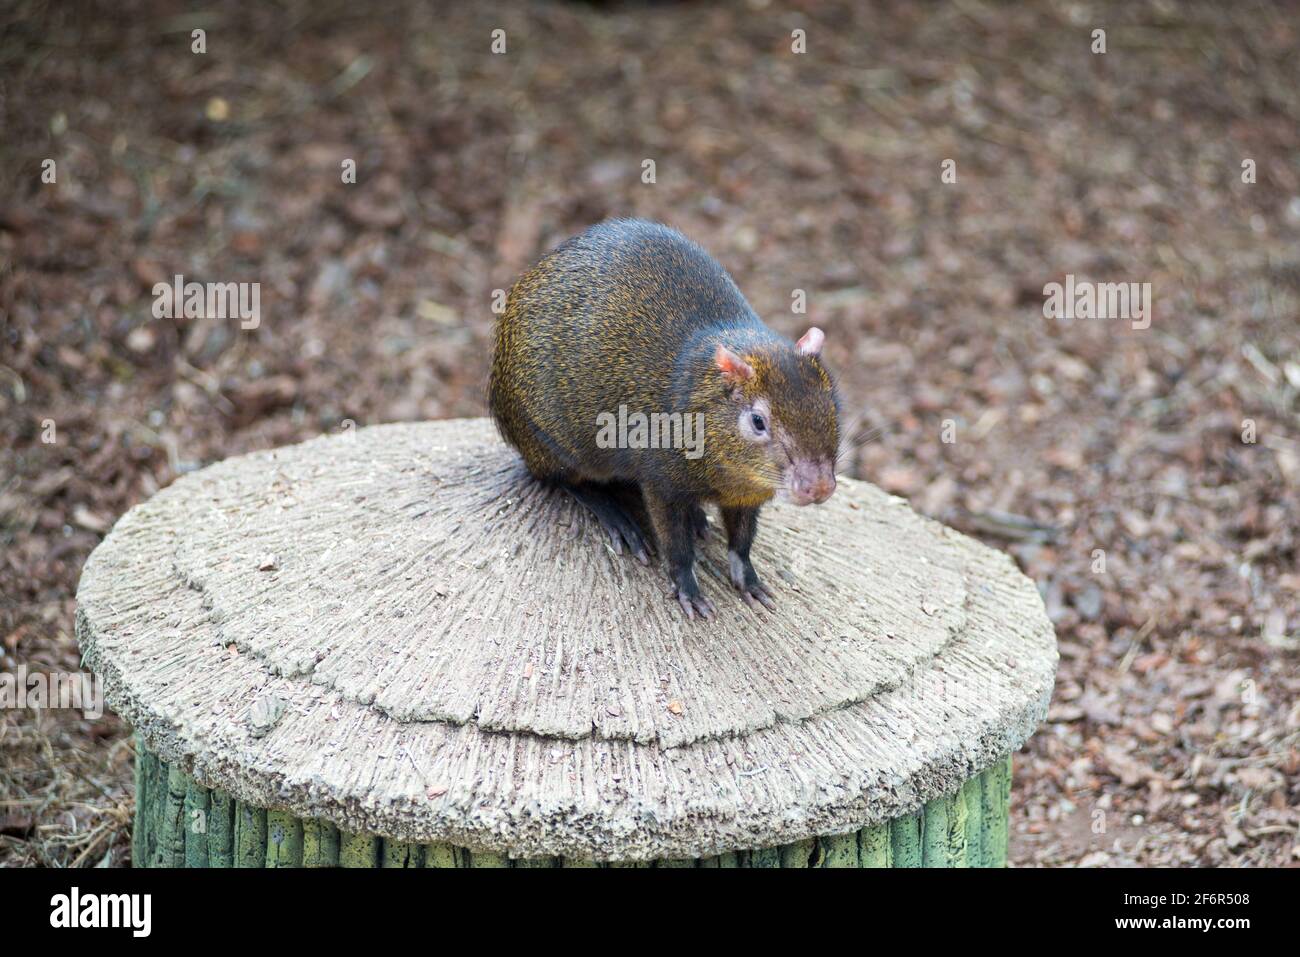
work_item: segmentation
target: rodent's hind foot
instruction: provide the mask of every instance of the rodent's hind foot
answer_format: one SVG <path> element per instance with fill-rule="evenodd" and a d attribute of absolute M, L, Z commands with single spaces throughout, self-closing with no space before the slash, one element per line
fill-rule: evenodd
<path fill-rule="evenodd" d="M 612 549 L 618 555 L 622 555 L 625 547 L 642 565 L 650 565 L 650 558 L 645 539 L 637 524 L 620 503 L 615 495 L 607 489 L 595 484 L 564 483 L 563 486 L 576 501 L 585 506 L 609 536 Z"/>
<path fill-rule="evenodd" d="M 697 614 L 707 621 L 713 621 L 716 616 L 716 611 L 712 603 L 697 591 L 692 594 L 688 589 L 679 586 L 675 592 L 677 600 L 689 620 L 694 621 Z"/>

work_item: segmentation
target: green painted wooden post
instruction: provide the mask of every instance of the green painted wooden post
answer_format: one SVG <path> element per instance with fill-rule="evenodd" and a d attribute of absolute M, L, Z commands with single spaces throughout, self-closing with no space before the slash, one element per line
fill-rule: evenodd
<path fill-rule="evenodd" d="M 378 866 L 380 853 L 380 838 L 370 835 L 340 832 L 339 866 L 346 868 L 373 868 Z"/>
<path fill-rule="evenodd" d="M 887 868 L 893 866 L 891 831 L 890 824 L 880 824 L 859 831 L 859 862 L 861 867 L 878 868 Z"/>
<path fill-rule="evenodd" d="M 982 837 L 983 847 L 982 854 L 985 867 L 1004 867 L 1007 861 L 1008 839 L 1009 807 L 1012 759 L 1009 754 L 1005 759 L 994 764 L 982 777 Z"/>
<path fill-rule="evenodd" d="M 921 842 L 923 826 L 922 812 L 892 821 L 890 825 L 891 835 L 891 850 L 893 867 L 919 868 L 923 863 L 923 855 Z"/>
<path fill-rule="evenodd" d="M 184 810 L 186 796 L 188 789 L 188 779 L 178 767 L 172 765 L 164 775 L 165 787 L 163 795 L 164 806 L 160 839 L 160 861 L 163 866 L 172 867 L 180 867 L 185 865 L 185 836 L 186 826 Z"/>
<path fill-rule="evenodd" d="M 242 868 L 260 868 L 265 864 L 267 838 L 267 813 L 265 809 L 240 803 L 237 808 L 234 846 L 235 866 Z"/>
<path fill-rule="evenodd" d="M 303 821 L 303 866 L 314 868 L 339 866 L 340 850 L 339 830 L 332 823 L 311 819 Z"/>
<path fill-rule="evenodd" d="M 267 812 L 267 837 L 265 866 L 269 868 L 292 867 L 299 867 L 303 866 L 304 842 L 303 822 L 284 811 L 273 810 Z"/>
<path fill-rule="evenodd" d="M 960 793 L 965 807 L 966 835 L 966 867 L 981 867 L 983 863 L 982 853 L 983 841 L 982 835 L 983 827 L 983 816 L 981 786 L 982 776 L 976 776 L 965 782 Z"/>
<path fill-rule="evenodd" d="M 923 867 L 966 867 L 966 821 L 965 804 L 958 793 L 934 799 L 926 804 L 923 815 Z"/>
<path fill-rule="evenodd" d="M 162 765 L 153 754 L 146 752 L 145 756 L 146 764 L 144 779 L 144 793 L 148 803 L 144 807 L 144 815 L 149 826 L 144 847 L 145 857 L 148 866 L 157 866 L 161 863 L 157 855 L 157 846 L 162 827 L 161 817 L 164 811 L 164 803 L 160 798 L 159 778 L 163 775 Z"/>
<path fill-rule="evenodd" d="M 208 831 L 209 803 L 209 791 L 191 780 L 187 787 L 184 810 L 184 866 L 188 868 L 198 868 L 207 867 L 209 862 Z"/>
<path fill-rule="evenodd" d="M 438 843 L 425 845 L 425 852 L 424 867 L 451 868 L 466 867 L 466 852 L 462 849 L 451 845 Z"/>
<path fill-rule="evenodd" d="M 225 792 L 213 789 L 209 791 L 208 838 L 208 853 L 210 866 L 220 868 L 234 867 L 234 846 L 236 802 Z"/>
<path fill-rule="evenodd" d="M 820 866 L 828 868 L 853 868 L 859 866 L 858 849 L 858 831 L 845 834 L 819 838 L 817 842 L 820 846 L 821 854 Z"/>
<path fill-rule="evenodd" d="M 781 866 L 781 847 L 767 847 L 751 850 L 749 867 L 775 868 Z"/>
<path fill-rule="evenodd" d="M 137 810 L 135 823 L 132 832 L 132 859 L 135 866 L 144 866 L 149 857 L 146 840 L 151 831 L 144 823 L 144 816 L 147 812 L 147 792 L 146 769 L 152 757 L 144 748 L 137 735 L 135 739 L 135 756 L 134 778 Z"/>
<path fill-rule="evenodd" d="M 385 868 L 417 868 L 423 866 L 423 845 L 388 840 L 384 838 L 382 846 L 381 866 Z"/>
<path fill-rule="evenodd" d="M 806 867 L 813 856 L 817 851 L 817 842 L 815 838 L 810 838 L 805 840 L 786 845 L 780 848 L 780 866 L 784 868 L 799 867 Z"/>
<path fill-rule="evenodd" d="M 580 858 L 543 857 L 517 860 L 502 854 L 476 852 L 444 843 L 421 844 L 389 840 L 378 836 L 343 832 L 329 822 L 298 818 L 285 810 L 260 808 L 234 800 L 222 790 L 205 788 L 159 760 L 137 741 L 137 817 L 131 847 L 143 866 L 230 867 L 539 868 L 572 867 L 692 868 L 925 867 L 1001 867 L 1006 865 L 1011 767 L 1010 756 L 998 761 L 951 794 L 930 800 L 918 812 L 853 832 L 809 838 L 779 846 L 733 851 L 697 860 L 688 858 L 602 863 Z"/>

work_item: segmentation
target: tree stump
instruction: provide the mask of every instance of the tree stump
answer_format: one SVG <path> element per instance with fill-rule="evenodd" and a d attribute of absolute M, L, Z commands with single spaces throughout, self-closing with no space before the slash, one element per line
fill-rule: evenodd
<path fill-rule="evenodd" d="M 715 520 L 698 562 L 701 585 L 720 611 L 717 622 L 690 624 L 670 597 L 664 571 L 613 554 L 602 531 L 567 495 L 534 482 L 485 419 L 380 426 L 232 459 L 185 476 L 124 516 L 86 563 L 78 593 L 77 630 L 87 663 L 103 678 L 107 702 L 137 729 L 136 866 L 997 866 L 1006 858 L 1010 757 L 1045 716 L 1057 660 L 1054 634 L 1036 590 L 1005 555 L 923 517 L 868 483 L 846 480 L 823 507 L 766 507 L 753 561 L 778 599 L 777 611 L 756 615 L 730 589 L 723 535 Z"/>

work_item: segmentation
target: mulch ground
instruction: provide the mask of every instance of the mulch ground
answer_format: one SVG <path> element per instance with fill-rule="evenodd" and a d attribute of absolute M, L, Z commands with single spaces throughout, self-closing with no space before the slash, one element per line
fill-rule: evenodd
<path fill-rule="evenodd" d="M 1042 589 L 1063 653 L 1050 718 L 1016 760 L 1012 854 L 1015 865 L 1278 865 L 1300 861 L 1300 570 L 1300 69 L 1294 8 L 1248 3 L 962 3 L 749 3 L 409 5 L 380 14 L 343 2 L 218 4 L 196 15 L 176 3 L 8 4 L 0 25 L 0 669 L 77 670 L 73 597 L 82 562 L 121 513 L 182 473 L 231 455 L 372 423 L 483 414 L 493 299 L 538 252 L 611 214 L 662 219 L 692 234 L 724 262 L 761 315 L 786 334 L 822 325 L 849 416 L 884 437 L 861 448 L 848 471 L 908 498 L 918 509 L 1007 550 Z M 16 709 L 0 712 L 0 862 L 120 866 L 129 860 L 131 748 L 121 721 Z M 179 273 L 188 279 L 261 282 L 261 324 L 152 318 L 152 286 Z M 1149 329 L 1121 320 L 1044 318 L 1044 286 L 1069 275 L 1094 282 L 1150 282 L 1154 305 Z M 807 315 L 791 314 L 793 289 L 807 291 Z M 791 53 L 793 29 L 807 30 L 807 53 Z M 192 29 L 206 30 L 207 53 L 191 53 Z M 357 184 L 341 183 L 342 160 L 356 160 Z M 506 31 L 506 54 L 489 51 L 495 28 Z M 56 183 L 41 183 L 42 160 L 55 159 Z M 1106 53 L 1090 52 L 1096 27 L 1106 29 Z M 955 160 L 956 183 L 941 181 L 943 160 Z"/>

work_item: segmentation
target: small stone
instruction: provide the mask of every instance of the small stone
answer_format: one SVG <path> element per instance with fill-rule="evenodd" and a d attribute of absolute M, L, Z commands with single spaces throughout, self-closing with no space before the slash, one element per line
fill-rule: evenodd
<path fill-rule="evenodd" d="M 1084 710 L 1076 705 L 1062 704 L 1052 706 L 1049 711 L 1047 720 L 1052 723 L 1070 723 L 1084 718 Z"/>
<path fill-rule="evenodd" d="M 261 571 L 269 571 L 278 569 L 278 560 L 276 556 L 272 555 L 267 555 L 261 559 L 257 568 Z"/>
<path fill-rule="evenodd" d="M 683 707 L 680 701 L 674 700 L 667 705 L 668 711 L 673 714 L 679 716 L 683 713 Z"/>
<path fill-rule="evenodd" d="M 263 737 L 273 729 L 285 712 L 287 704 L 284 700 L 273 694 L 264 694 L 255 699 L 249 710 L 248 721 L 251 732 L 254 737 Z"/>
<path fill-rule="evenodd" d="M 146 353 L 155 347 L 156 337 L 152 329 L 147 326 L 138 326 L 129 333 L 126 342 L 129 349 L 138 354 Z"/>
<path fill-rule="evenodd" d="M 459 320 L 458 312 L 453 308 L 429 299 L 421 299 L 417 305 L 417 314 L 421 319 L 439 325 L 451 327 L 457 324 Z"/>
<path fill-rule="evenodd" d="M 753 226 L 740 226 L 734 232 L 732 237 L 735 247 L 742 252 L 751 253 L 757 249 L 759 244 L 759 233 Z"/>
<path fill-rule="evenodd" d="M 94 532 L 102 533 L 107 531 L 111 523 L 101 516 L 92 511 L 84 505 L 78 505 L 73 512 L 73 522 L 81 527 Z"/>

